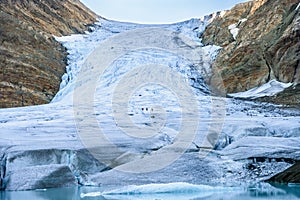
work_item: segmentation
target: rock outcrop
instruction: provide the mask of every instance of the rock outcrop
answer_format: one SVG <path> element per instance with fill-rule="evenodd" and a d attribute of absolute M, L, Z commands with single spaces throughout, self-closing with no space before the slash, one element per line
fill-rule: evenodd
<path fill-rule="evenodd" d="M 87 25 L 95 22 L 97 16 L 89 10 L 78 0 L 67 0 L 63 1 L 57 0 L 2 0 L 0 3 L 0 66 L 0 108 L 24 106 L 49 103 L 59 89 L 59 85 L 67 63 L 66 59 L 67 53 L 65 48 L 54 39 L 53 35 L 57 36 L 68 35 L 74 33 L 82 33 L 88 28 Z"/>
<path fill-rule="evenodd" d="M 300 162 L 297 163 L 293 165 L 293 166 L 278 174 L 269 179 L 268 182 L 283 183 L 300 183 Z"/>
<path fill-rule="evenodd" d="M 242 92 L 261 85 L 272 79 L 287 83 L 292 82 L 296 84 L 300 83 L 300 66 L 299 62 L 300 44 L 300 10 L 298 6 L 299 0 L 255 0 L 237 5 L 234 8 L 228 11 L 222 16 L 217 17 L 213 21 L 206 29 L 202 36 L 204 45 L 213 44 L 223 47 L 213 66 L 213 74 L 210 80 L 211 86 L 218 90 L 224 87 L 227 93 Z M 218 77 L 221 76 L 222 82 Z"/>

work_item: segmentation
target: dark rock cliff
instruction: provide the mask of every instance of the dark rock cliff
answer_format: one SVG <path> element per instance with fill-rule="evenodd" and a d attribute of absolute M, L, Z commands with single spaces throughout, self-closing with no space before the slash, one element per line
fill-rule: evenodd
<path fill-rule="evenodd" d="M 62 75 L 65 71 L 67 53 L 65 48 L 54 39 L 53 35 L 58 36 L 69 35 L 75 33 L 82 33 L 87 29 L 87 25 L 95 22 L 97 16 L 83 5 L 79 0 L 1 0 L 0 3 L 0 95 L 0 108 L 11 107 L 25 106 L 48 103 L 58 91 Z"/>

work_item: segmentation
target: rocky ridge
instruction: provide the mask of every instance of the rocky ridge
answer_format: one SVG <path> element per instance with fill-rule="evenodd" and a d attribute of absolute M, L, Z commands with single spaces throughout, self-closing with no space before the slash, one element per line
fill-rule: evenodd
<path fill-rule="evenodd" d="M 65 48 L 54 39 L 53 35 L 57 36 L 68 35 L 75 33 L 82 33 L 88 29 L 88 24 L 94 23 L 97 16 L 87 8 L 78 0 L 68 0 L 64 1 L 56 0 L 2 0 L 0 3 L 0 61 L 1 65 L 0 70 L 0 108 L 35 105 L 40 104 L 49 103 L 57 92 L 67 64 L 67 53 Z"/>
<path fill-rule="evenodd" d="M 228 11 L 223 15 L 216 17 L 213 21 L 206 29 L 202 36 L 204 45 L 214 44 L 223 47 L 213 66 L 213 75 L 209 81 L 213 88 L 219 90 L 224 87 L 226 93 L 242 92 L 261 85 L 273 79 L 286 83 L 291 82 L 295 85 L 300 82 L 299 51 L 300 53 L 300 13 L 298 0 L 255 0 L 236 5 L 235 7 Z M 299 104 L 299 95 L 294 98 L 291 98 L 290 103 L 295 104 Z M 289 101 L 282 101 L 280 97 L 277 103 L 284 103 L 288 105 Z M 288 95 L 294 95 L 295 91 L 291 89 Z M 222 76 L 222 82 L 217 78 Z M 273 96 L 272 102 L 277 102 Z M 267 97 L 262 100 L 269 100 Z M 291 88 L 299 88 L 294 86 Z"/>

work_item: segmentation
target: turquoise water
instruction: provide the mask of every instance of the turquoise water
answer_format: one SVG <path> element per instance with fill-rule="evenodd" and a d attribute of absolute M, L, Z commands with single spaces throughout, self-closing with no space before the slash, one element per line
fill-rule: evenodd
<path fill-rule="evenodd" d="M 147 186 L 147 188 L 139 189 L 140 188 L 130 189 L 126 188 L 121 190 L 112 190 L 115 192 L 106 192 L 110 190 L 102 187 L 81 187 L 63 188 L 31 191 L 5 192 L 0 192 L 0 199 L 3 200 L 66 200 L 103 200 L 107 199 L 111 200 L 114 199 L 135 200 L 139 199 L 152 200 L 156 199 L 167 200 L 171 199 L 186 200 L 206 199 L 225 200 L 244 200 L 253 199 L 264 200 L 262 199 L 271 200 L 281 200 L 288 199 L 286 200 L 300 199 L 300 185 L 278 185 L 272 186 L 268 184 L 259 184 L 261 185 L 250 186 L 244 189 L 238 188 L 208 189 L 203 186 L 198 186 L 200 189 L 195 190 L 195 188 L 188 188 L 184 187 L 184 189 L 176 187 L 167 186 L 165 190 L 162 190 L 157 194 L 154 186 Z"/>

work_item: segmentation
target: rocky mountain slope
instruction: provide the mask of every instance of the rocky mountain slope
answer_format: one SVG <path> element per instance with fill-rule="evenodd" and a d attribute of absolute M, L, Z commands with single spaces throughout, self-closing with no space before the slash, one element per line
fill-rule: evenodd
<path fill-rule="evenodd" d="M 78 0 L 66 0 L 62 1 L 58 0 L 1 0 L 0 3 L 0 66 L 0 107 L 15 107 L 49 103 L 59 89 L 59 85 L 67 63 L 66 57 L 67 55 L 66 49 L 54 39 L 53 35 L 57 36 L 68 35 L 74 33 L 81 33 L 87 30 L 87 25 L 95 22 L 97 16 L 93 12 L 89 10 Z"/>
<path fill-rule="evenodd" d="M 236 5 L 235 7 L 215 19 L 206 29 L 202 36 L 204 45 L 213 44 L 223 47 L 213 66 L 213 75 L 209 81 L 212 86 L 219 91 L 224 86 L 226 93 L 242 92 L 261 85 L 273 79 L 286 83 L 291 82 L 297 85 L 300 81 L 300 66 L 299 62 L 300 44 L 300 17 L 299 0 L 255 0 Z M 299 104 L 299 87 L 292 86 L 285 94 L 278 98 L 264 98 L 264 100 L 280 103 L 286 103 Z M 282 96 L 291 96 L 291 98 L 282 98 Z M 222 78 L 221 82 L 218 78 L 219 74 Z"/>

